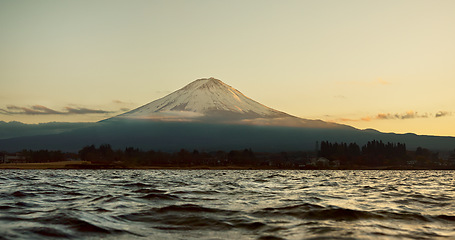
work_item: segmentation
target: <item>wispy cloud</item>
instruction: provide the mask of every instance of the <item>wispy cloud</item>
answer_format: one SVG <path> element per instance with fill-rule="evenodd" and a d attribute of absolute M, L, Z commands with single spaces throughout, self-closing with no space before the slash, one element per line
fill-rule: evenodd
<path fill-rule="evenodd" d="M 428 118 L 429 116 L 427 113 L 423 114 L 419 114 L 418 112 L 412 111 L 408 111 L 408 112 L 400 114 L 396 113 L 395 114 L 387 113 L 380 113 L 376 115 L 375 119 L 383 120 L 390 119 L 404 119 L 423 118 Z"/>
<path fill-rule="evenodd" d="M 23 107 L 12 105 L 10 105 L 5 108 L 0 108 L 0 114 L 13 115 L 71 115 L 94 114 L 101 114 L 114 113 L 110 111 L 98 109 L 93 109 L 78 107 L 65 107 L 65 111 L 59 111 L 40 105 L 36 105 L 29 107 Z"/>
<path fill-rule="evenodd" d="M 331 120 L 331 122 L 354 122 L 369 121 L 373 120 L 373 118 L 369 116 L 366 117 L 358 118 L 353 119 L 355 118 L 339 118 L 335 120 Z"/>
<path fill-rule="evenodd" d="M 121 112 L 125 112 L 131 110 L 131 108 L 135 106 L 136 104 L 131 102 L 127 102 L 120 100 L 113 100 L 112 103 L 114 103 L 117 107 L 121 108 L 119 109 Z"/>
<path fill-rule="evenodd" d="M 436 118 L 448 116 L 452 115 L 452 113 L 447 111 L 440 111 L 436 113 L 435 116 Z"/>
<path fill-rule="evenodd" d="M 347 97 L 343 95 L 335 95 L 334 98 L 340 99 L 344 99 L 342 100 L 347 99 Z"/>
<path fill-rule="evenodd" d="M 115 99 L 117 100 L 113 100 L 112 103 L 122 105 L 134 105 L 134 103 L 130 102 L 126 102 L 121 100 Z"/>
<path fill-rule="evenodd" d="M 99 114 L 112 113 L 112 111 L 109 111 L 97 109 L 80 108 L 76 108 L 66 107 L 67 112 L 64 112 L 64 114 Z"/>
<path fill-rule="evenodd" d="M 437 118 L 444 117 L 452 115 L 452 113 L 447 111 L 440 111 L 434 114 L 426 113 L 421 114 L 415 111 L 410 110 L 404 113 L 378 113 L 377 115 L 373 116 L 368 116 L 352 119 L 354 118 L 340 118 L 335 121 L 336 122 L 358 122 L 362 121 L 383 120 L 395 120 L 399 119 L 403 120 L 407 119 L 426 118 L 430 118 L 432 117 Z"/>
<path fill-rule="evenodd" d="M 126 103 L 120 100 L 113 100 L 112 102 L 116 104 L 124 104 Z"/>
<path fill-rule="evenodd" d="M 16 114 L 35 115 L 54 114 L 60 114 L 60 112 L 54 110 L 41 105 L 37 105 L 30 107 L 21 107 L 13 105 L 9 105 L 6 109 L 0 109 L 1 112 L 5 114 Z"/>

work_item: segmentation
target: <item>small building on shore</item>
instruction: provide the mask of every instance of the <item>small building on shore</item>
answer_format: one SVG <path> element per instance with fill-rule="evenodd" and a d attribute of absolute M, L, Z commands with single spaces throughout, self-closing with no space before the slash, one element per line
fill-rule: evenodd
<path fill-rule="evenodd" d="M 2 156 L 0 156 L 0 163 L 25 163 L 27 158 L 20 153 L 15 153 L 17 154 L 5 154 Z"/>

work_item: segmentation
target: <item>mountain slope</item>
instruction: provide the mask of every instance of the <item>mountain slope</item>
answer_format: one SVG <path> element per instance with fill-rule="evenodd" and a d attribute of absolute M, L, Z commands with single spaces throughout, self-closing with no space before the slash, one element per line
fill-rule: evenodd
<path fill-rule="evenodd" d="M 326 128 L 339 127 L 348 127 L 338 124 L 328 123 L 318 120 L 311 120 L 299 118 L 263 105 L 249 98 L 236 89 L 215 78 L 205 78 L 196 80 L 182 88 L 164 97 L 133 110 L 110 119 L 138 119 L 155 121 L 190 122 L 220 123 L 235 124 L 262 125 L 287 126 L 316 127 Z"/>
<path fill-rule="evenodd" d="M 259 117 L 289 117 L 290 115 L 267 107 L 247 97 L 237 90 L 217 79 L 211 78 L 206 79 L 199 79 L 194 81 L 181 89 L 174 92 L 164 97 L 131 111 L 119 116 L 126 118 L 159 119 L 168 114 L 170 117 L 175 116 L 179 116 L 183 118 L 190 118 L 214 115 L 216 114 L 221 115 L 229 113 L 234 113 L 242 115 L 246 118 Z"/>

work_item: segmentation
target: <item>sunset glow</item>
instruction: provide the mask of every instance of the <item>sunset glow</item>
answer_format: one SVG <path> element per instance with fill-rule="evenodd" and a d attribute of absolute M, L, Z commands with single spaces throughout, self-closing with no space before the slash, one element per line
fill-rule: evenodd
<path fill-rule="evenodd" d="M 0 121 L 18 121 L 26 123 L 61 122 L 94 122 L 118 115 L 162 97 L 197 79 L 212 76 L 236 88 L 246 95 L 269 107 L 303 118 L 346 124 L 362 129 L 370 128 L 385 132 L 410 133 L 430 135 L 455 136 L 455 80 L 455 13 L 455 1 L 419 1 L 411 0 L 389 1 L 181 1 L 4 1 L 0 2 L 0 102 Z"/>

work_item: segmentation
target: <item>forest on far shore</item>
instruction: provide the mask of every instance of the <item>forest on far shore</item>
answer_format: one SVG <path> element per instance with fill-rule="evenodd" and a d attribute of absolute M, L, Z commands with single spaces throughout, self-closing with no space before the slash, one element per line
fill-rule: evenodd
<path fill-rule="evenodd" d="M 124 149 L 114 149 L 108 144 L 104 144 L 97 147 L 93 145 L 84 147 L 77 153 L 64 153 L 60 151 L 38 150 L 39 151 L 24 150 L 18 154 L 24 162 L 33 163 L 65 161 L 70 160 L 80 160 L 89 161 L 93 164 L 122 168 L 147 167 L 170 167 L 183 168 L 199 166 L 216 167 L 247 167 L 265 169 L 269 168 L 282 169 L 455 169 L 455 150 L 442 156 L 438 153 L 420 147 L 413 151 L 407 151 L 405 143 L 384 143 L 380 141 L 373 140 L 362 146 L 352 143 L 334 143 L 326 141 L 317 144 L 317 150 L 311 151 L 267 153 L 261 152 L 254 152 L 250 149 L 226 151 L 215 151 L 209 152 L 194 150 L 190 151 L 185 149 L 176 152 L 146 151 L 132 147 L 128 147 Z M 0 159 L 8 154 L 4 152 L 0 154 Z"/>

